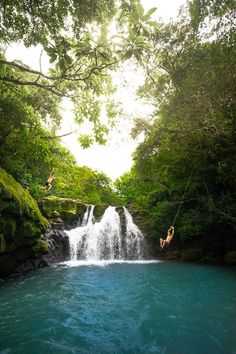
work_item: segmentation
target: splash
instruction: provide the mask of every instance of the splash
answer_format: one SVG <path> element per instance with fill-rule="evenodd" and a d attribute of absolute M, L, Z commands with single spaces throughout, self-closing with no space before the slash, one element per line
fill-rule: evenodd
<path fill-rule="evenodd" d="M 162 263 L 162 261 L 160 260 L 116 260 L 110 259 L 112 260 L 79 260 L 73 261 L 73 260 L 62 262 L 59 266 L 63 265 L 71 267 L 76 267 L 81 266 L 81 267 L 85 266 L 89 266 L 104 267 L 115 264 L 127 264 L 134 265 L 151 264 Z M 58 265 L 54 266 L 57 267 L 58 267 Z"/>

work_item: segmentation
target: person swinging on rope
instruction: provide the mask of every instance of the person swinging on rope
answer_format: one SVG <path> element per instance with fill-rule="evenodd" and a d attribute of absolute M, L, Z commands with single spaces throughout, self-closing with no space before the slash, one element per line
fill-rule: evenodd
<path fill-rule="evenodd" d="M 165 240 L 161 237 L 160 240 L 160 246 L 162 250 L 166 245 L 169 245 L 172 240 L 174 236 L 174 226 L 172 226 L 168 229 L 167 234 L 167 236 Z"/>
<path fill-rule="evenodd" d="M 187 183 L 178 208 L 177 212 L 174 219 L 173 224 L 168 230 L 167 232 L 167 236 L 165 240 L 161 237 L 160 240 L 160 248 L 162 249 L 167 245 L 169 245 L 172 240 L 174 236 L 174 226 L 181 208 L 182 204 L 184 200 L 185 195 L 190 184 L 191 179 L 193 174 L 194 168 L 195 167 L 193 167 Z"/>

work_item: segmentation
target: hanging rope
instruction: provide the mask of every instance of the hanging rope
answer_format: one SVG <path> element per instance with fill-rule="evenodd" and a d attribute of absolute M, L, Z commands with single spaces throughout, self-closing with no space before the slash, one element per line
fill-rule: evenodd
<path fill-rule="evenodd" d="M 180 210 L 184 199 L 185 195 L 190 183 L 194 168 L 193 168 L 188 180 L 187 185 L 186 183 L 186 187 L 182 196 L 182 199 L 181 200 L 177 211 L 173 222 L 172 225 L 174 226 L 178 216 Z"/>

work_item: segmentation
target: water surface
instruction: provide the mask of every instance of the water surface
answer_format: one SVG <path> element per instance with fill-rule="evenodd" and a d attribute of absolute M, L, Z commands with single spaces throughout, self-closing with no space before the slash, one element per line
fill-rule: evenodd
<path fill-rule="evenodd" d="M 230 268 L 161 262 L 155 263 L 122 263 L 102 262 L 89 265 L 82 261 L 78 267 L 73 263 L 39 271 L 1 283 L 0 288 L 0 353 L 22 353 L 26 354 L 59 353 L 152 353 L 175 354 L 199 354 L 236 353 L 236 271 Z"/>

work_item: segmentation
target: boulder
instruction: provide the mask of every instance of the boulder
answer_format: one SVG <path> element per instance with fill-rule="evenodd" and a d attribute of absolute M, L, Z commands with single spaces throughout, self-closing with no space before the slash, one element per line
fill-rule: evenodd
<path fill-rule="evenodd" d="M 40 200 L 39 203 L 40 208 L 44 216 L 49 220 L 51 224 L 56 224 L 56 228 L 60 228 L 60 229 L 64 228 L 69 229 L 74 228 L 82 219 L 85 212 L 87 208 L 87 204 L 80 201 L 67 198 L 62 198 L 53 196 L 49 196 Z M 63 222 L 63 226 L 57 224 L 61 224 L 61 220 Z"/>
<path fill-rule="evenodd" d="M 47 266 L 52 264 L 61 262 L 66 261 L 70 259 L 70 250 L 69 237 L 64 231 L 56 229 L 49 228 L 49 229 L 45 235 L 43 236 L 43 240 L 47 243 L 48 247 L 48 251 L 46 255 L 42 257 L 42 259 L 45 263 Z"/>

